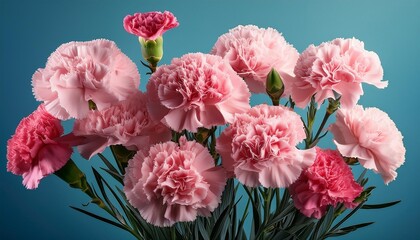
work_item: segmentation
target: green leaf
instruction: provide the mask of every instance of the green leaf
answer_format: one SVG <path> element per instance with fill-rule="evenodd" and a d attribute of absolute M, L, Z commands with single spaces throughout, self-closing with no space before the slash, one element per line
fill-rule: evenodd
<path fill-rule="evenodd" d="M 116 172 L 114 172 L 105 168 L 100 168 L 106 172 L 116 180 L 122 185 L 124 185 L 123 181 L 123 177 Z"/>
<path fill-rule="evenodd" d="M 125 226 L 119 223 L 112 221 L 108 219 L 95 214 L 77 207 L 70 206 L 71 208 L 87 215 L 101 221 L 112 225 L 127 231 L 127 230 Z"/>
<path fill-rule="evenodd" d="M 362 202 L 348 214 L 340 221 L 336 224 L 329 230 L 330 232 L 335 230 L 336 229 L 348 219 L 355 213 L 364 205 L 365 201 Z"/>
<path fill-rule="evenodd" d="M 361 228 L 368 226 L 374 223 L 375 222 L 369 222 L 365 223 L 357 224 L 346 227 L 330 232 L 325 236 L 327 237 L 332 237 L 345 235 L 358 229 Z"/>
<path fill-rule="evenodd" d="M 136 152 L 128 150 L 124 146 L 120 145 L 111 145 L 110 148 L 118 167 L 121 174 L 122 175 L 126 174 L 125 173 L 125 168 L 127 167 L 128 163 L 129 160 L 134 156 Z"/>
<path fill-rule="evenodd" d="M 109 207 L 110 207 L 113 214 L 112 214 L 117 220 L 123 224 L 127 223 L 125 221 L 125 220 L 118 210 L 112 203 L 108 197 L 108 196 L 104 187 L 103 184 L 104 182 L 107 186 L 109 190 L 110 189 L 109 185 L 105 182 L 103 178 L 96 169 L 92 167 L 92 170 L 94 174 L 95 179 L 103 197 Z"/>
<path fill-rule="evenodd" d="M 196 225 L 198 225 L 198 229 L 200 233 L 202 238 L 204 239 L 202 240 L 210 240 L 210 238 L 207 231 L 201 218 L 200 218 L 196 220 Z"/>
<path fill-rule="evenodd" d="M 399 201 L 395 201 L 381 204 L 366 204 L 361 207 L 363 209 L 380 209 L 390 207 L 397 204 L 401 202 L 401 200 L 397 200 Z"/>
<path fill-rule="evenodd" d="M 255 189 L 250 191 L 246 186 L 243 186 L 245 190 L 248 195 L 249 199 L 251 199 L 253 215 L 252 226 L 251 232 L 257 233 L 261 225 L 261 222 L 260 201 L 258 193 L 259 192 Z M 251 234 L 251 238 L 253 235 L 254 234 Z"/>
<path fill-rule="evenodd" d="M 298 236 L 300 240 L 301 239 L 308 239 L 310 235 L 313 230 L 313 228 L 315 225 L 315 223 L 313 222 L 311 222 L 302 233 Z"/>
<path fill-rule="evenodd" d="M 230 210 L 229 208 L 225 208 L 223 212 L 222 212 L 220 216 L 215 223 L 210 236 L 210 239 L 216 239 L 221 235 L 222 229 L 222 228 L 226 222 L 228 218 Z M 222 235 L 221 237 L 223 237 Z"/>
<path fill-rule="evenodd" d="M 274 225 L 281 221 L 286 217 L 293 213 L 295 209 L 293 205 L 289 205 L 286 209 L 273 217 L 264 227 L 265 227 L 265 229 L 269 228 Z"/>
<path fill-rule="evenodd" d="M 102 169 L 112 176 L 115 179 L 123 185 L 124 185 L 123 180 L 123 176 L 120 175 L 118 171 L 107 159 L 103 154 L 99 153 L 98 154 L 98 155 L 107 167 L 109 169 L 101 168 Z"/>

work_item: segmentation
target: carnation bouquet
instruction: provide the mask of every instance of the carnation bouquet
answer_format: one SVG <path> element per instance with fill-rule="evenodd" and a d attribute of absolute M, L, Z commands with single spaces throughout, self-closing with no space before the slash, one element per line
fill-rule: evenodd
<path fill-rule="evenodd" d="M 143 59 L 142 64 L 150 75 L 145 93 L 139 89 L 140 75 L 136 65 L 111 40 L 101 39 L 85 42 L 70 42 L 62 45 L 50 55 L 45 67 L 37 70 L 32 77 L 33 94 L 41 103 L 34 112 L 22 120 L 7 145 L 7 170 L 23 177 L 23 185 L 29 189 L 37 188 L 42 178 L 53 174 L 87 195 L 90 203 L 71 208 L 128 232 L 136 239 L 322 239 L 348 234 L 373 222 L 347 224 L 347 220 L 361 209 L 377 209 L 389 207 L 400 202 L 367 203 L 375 187 L 368 184 L 367 170 L 372 170 L 381 176 L 386 185 L 397 178 L 397 169 L 406 161 L 402 135 L 388 115 L 379 108 L 356 105 L 363 92 L 362 84 L 369 84 L 381 89 L 387 86 L 378 54 L 365 49 L 363 41 L 353 38 L 347 39 L 339 38 L 317 45 L 311 45 L 300 54 L 276 29 L 248 25 L 235 27 L 217 39 L 210 53 L 189 53 L 174 59 L 167 65 L 158 65 L 163 55 L 163 33 L 180 25 L 172 12 L 135 13 L 124 18 L 123 25 L 126 31 L 138 37 Z M 101 167 L 92 167 L 94 178 L 88 180 L 85 174 L 71 158 L 74 147 L 86 160 L 103 162 Z M 250 105 L 251 93 L 268 95 L 272 102 L 254 106 Z M 319 142 L 332 135 L 333 149 L 321 148 Z M 73 120 L 73 130 L 65 134 L 60 121 Z M 97 214 L 92 208 L 103 210 L 103 214 Z M 103 153 L 109 147 L 112 157 Z"/>

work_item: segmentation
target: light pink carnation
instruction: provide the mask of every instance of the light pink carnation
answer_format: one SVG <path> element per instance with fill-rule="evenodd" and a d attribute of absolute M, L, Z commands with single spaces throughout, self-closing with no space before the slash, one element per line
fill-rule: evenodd
<path fill-rule="evenodd" d="M 356 157 L 362 166 L 368 169 L 371 169 L 380 174 L 386 184 L 394 180 L 397 175 L 396 169 L 400 167 L 405 162 L 405 148 L 403 144 L 403 137 L 401 133 L 397 128 L 395 124 L 386 113 L 376 108 L 371 108 L 363 109 L 361 105 L 357 105 L 352 109 L 340 109 L 337 113 L 336 122 L 329 127 L 334 136 L 334 141 L 341 154 L 347 157 Z"/>
<path fill-rule="evenodd" d="M 300 210 L 301 213 L 308 217 L 313 217 L 320 219 L 325 213 L 328 205 L 335 206 L 339 203 L 343 203 L 348 208 L 352 208 L 358 205 L 353 203 L 354 199 L 359 196 L 363 189 L 354 179 L 351 169 L 344 161 L 339 152 L 334 150 L 323 150 L 319 148 L 316 148 L 317 155 L 314 164 L 304 171 L 296 182 L 292 184 L 289 188 L 291 194 L 296 208 Z"/>
<path fill-rule="evenodd" d="M 138 152 L 129 162 L 124 180 L 124 191 L 130 203 L 139 210 L 142 217 L 151 224 L 158 226 L 170 226 L 177 222 L 192 221 L 196 219 L 197 215 L 204 216 L 209 216 L 211 212 L 215 210 L 221 201 L 222 192 L 226 183 L 226 172 L 221 166 L 214 166 L 214 160 L 206 148 L 194 141 L 188 141 L 182 136 L 179 144 L 172 142 L 168 142 L 154 145 L 147 151 L 143 150 Z"/>
<path fill-rule="evenodd" d="M 229 61 L 234 70 L 246 81 L 251 92 L 258 93 L 266 93 L 265 83 L 268 74 L 273 67 L 279 73 L 283 80 L 285 87 L 286 95 L 288 91 L 290 78 L 293 74 L 293 70 L 299 55 L 298 51 L 284 39 L 281 33 L 271 27 L 266 29 L 251 25 L 243 26 L 240 25 L 232 29 L 227 33 L 219 37 L 210 53 L 221 56 Z"/>
<path fill-rule="evenodd" d="M 100 111 L 90 111 L 86 118 L 75 121 L 73 132 L 74 136 L 82 136 L 86 137 L 85 144 L 78 146 L 80 154 L 87 159 L 89 159 L 96 154 L 103 151 L 107 146 L 121 144 L 132 150 L 137 150 L 150 147 L 150 145 L 160 142 L 165 142 L 171 139 L 171 130 L 161 123 L 152 121 L 149 116 L 146 105 L 146 96 L 139 91 L 132 97 L 124 101 L 120 102 Z"/>
<path fill-rule="evenodd" d="M 23 179 L 23 184 L 29 189 L 37 188 L 39 183 L 42 178 L 60 169 L 68 160 L 73 152 L 71 146 L 60 141 L 60 137 L 64 131 L 59 120 L 50 115 L 45 109 L 43 105 L 40 105 L 37 110 L 25 118 L 21 120 L 12 138 L 8 140 L 7 147 L 7 170 L 17 175 L 22 175 Z"/>
<path fill-rule="evenodd" d="M 250 108 L 249 102 L 250 94 L 246 85 L 240 77 L 233 70 L 229 64 L 220 57 L 208 54 L 196 53 L 184 55 L 180 58 L 173 59 L 170 65 L 161 66 L 151 77 L 147 85 L 148 99 L 148 108 L 153 119 L 158 121 L 163 119 L 164 123 L 176 131 L 180 131 L 184 129 L 194 132 L 200 127 L 210 128 L 215 125 L 222 125 L 233 121 L 233 114 L 244 112 Z"/>
<path fill-rule="evenodd" d="M 158 12 L 136 13 L 132 16 L 128 14 L 124 19 L 123 24 L 126 31 L 130 33 L 138 36 L 143 38 L 147 40 L 154 40 L 159 37 L 163 35 L 163 33 L 170 29 L 177 27 L 179 24 L 175 16 L 169 11 L 165 11 L 164 13 Z"/>
<path fill-rule="evenodd" d="M 341 106 L 344 108 L 350 108 L 354 107 L 362 94 L 363 96 L 362 82 L 370 84 L 380 88 L 384 88 L 388 85 L 387 81 L 381 81 L 383 76 L 383 70 L 378 55 L 371 51 L 364 50 L 364 43 L 356 39 L 339 39 L 324 43 L 316 47 L 311 44 L 300 56 L 297 62 L 294 72 L 295 78 L 291 85 L 291 95 L 297 106 L 303 108 L 310 102 L 312 96 L 315 94 L 315 100 L 319 105 L 326 99 L 331 98 L 336 99 L 341 95 Z"/>
<path fill-rule="evenodd" d="M 235 119 L 232 125 L 225 129 L 217 140 L 216 148 L 222 158 L 222 163 L 226 170 L 232 175 L 234 174 L 240 182 L 249 187 L 255 187 L 259 186 L 279 188 L 288 186 L 296 180 L 304 169 L 312 164 L 315 158 L 315 149 L 301 150 L 297 149 L 296 145 L 306 137 L 303 124 L 299 115 L 287 108 L 282 106 L 269 106 L 264 104 L 253 107 L 246 113 L 235 115 Z"/>
<path fill-rule="evenodd" d="M 102 39 L 85 42 L 72 42 L 61 45 L 49 58 L 45 68 L 37 70 L 32 77 L 33 93 L 38 101 L 44 101 L 46 110 L 59 119 L 64 120 L 73 117 L 78 119 L 86 116 L 89 110 L 88 101 L 92 100 L 100 110 L 110 106 L 110 104 L 125 99 L 137 91 L 140 83 L 140 77 L 136 65 L 125 55 L 118 48 L 114 42 Z"/>

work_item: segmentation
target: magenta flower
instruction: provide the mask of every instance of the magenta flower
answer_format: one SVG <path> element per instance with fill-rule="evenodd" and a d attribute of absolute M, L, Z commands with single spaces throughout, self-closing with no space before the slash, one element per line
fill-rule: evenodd
<path fill-rule="evenodd" d="M 315 101 L 320 105 L 326 99 L 331 98 L 336 99 L 341 96 L 341 106 L 348 109 L 354 107 L 362 94 L 363 96 L 362 82 L 370 84 L 380 88 L 384 88 L 388 85 L 387 81 L 381 81 L 383 75 L 383 71 L 378 54 L 364 49 L 364 43 L 354 38 L 352 39 L 336 39 L 330 42 L 326 42 L 318 46 L 310 45 L 300 56 L 296 65 L 294 72 L 296 76 L 291 85 L 291 96 L 298 107 L 304 108 L 310 101 L 312 96 L 315 94 Z"/>
<path fill-rule="evenodd" d="M 175 16 L 169 11 L 165 11 L 164 13 L 158 12 L 136 13 L 132 16 L 128 14 L 124 19 L 123 24 L 126 31 L 130 33 L 143 38 L 147 40 L 154 40 L 159 37 L 163 35 L 163 33 L 170 29 L 177 27 L 179 24 Z"/>
<path fill-rule="evenodd" d="M 303 124 L 300 119 L 299 115 L 287 108 L 282 106 L 270 106 L 263 104 L 251 108 L 248 112 L 236 115 L 233 123 L 225 129 L 217 140 L 216 148 L 222 158 L 222 164 L 231 176 L 235 175 L 238 180 L 243 184 L 250 187 L 257 187 L 261 185 L 265 187 L 272 187 L 276 188 L 287 187 L 297 179 L 303 170 L 311 165 L 315 158 L 315 149 L 301 150 L 297 149 L 296 145 L 306 137 Z"/>
<path fill-rule="evenodd" d="M 214 166 L 214 160 L 206 148 L 194 141 L 187 141 L 185 137 L 181 137 L 179 144 L 172 142 L 168 142 L 152 146 L 148 151 L 144 150 L 139 151 L 129 162 L 124 180 L 124 191 L 130 203 L 139 210 L 142 217 L 148 222 L 157 226 L 170 226 L 177 222 L 190 221 L 195 220 L 197 216 L 209 216 L 211 212 L 215 210 L 221 201 L 222 192 L 226 183 L 226 172 L 221 166 Z"/>
<path fill-rule="evenodd" d="M 233 121 L 233 114 L 247 111 L 250 107 L 249 102 L 250 94 L 246 85 L 240 77 L 233 70 L 228 63 L 218 56 L 198 53 L 184 55 L 180 58 L 173 59 L 170 65 L 161 66 L 151 77 L 147 85 L 148 99 L 148 106 L 152 119 L 158 121 L 162 120 L 166 125 L 176 131 L 182 131 L 184 128 L 195 133 L 199 127 L 211 128 L 216 125 L 222 125 Z"/>
<path fill-rule="evenodd" d="M 137 91 L 140 83 L 140 77 L 136 65 L 125 55 L 118 49 L 114 42 L 102 39 L 85 42 L 72 42 L 61 45 L 49 58 L 45 68 L 36 70 L 32 78 L 33 90 L 35 97 L 38 101 L 44 101 L 46 110 L 54 116 L 62 120 L 68 119 L 72 117 L 78 119 L 86 117 L 89 111 L 89 106 L 88 101 L 91 100 L 96 104 L 97 108 L 101 110 L 118 101 L 126 99 Z"/>
<path fill-rule="evenodd" d="M 400 167 L 405 161 L 405 148 L 403 142 L 403 137 L 401 133 L 397 128 L 395 124 L 386 113 L 376 108 L 369 108 L 363 109 L 361 105 L 357 105 L 352 109 L 340 109 L 337 113 L 336 122 L 329 127 L 334 136 L 334 142 L 341 154 L 347 157 L 356 157 L 362 166 L 367 169 L 371 169 L 380 174 L 386 184 L 394 180 L 397 176 L 396 169 Z"/>
<path fill-rule="evenodd" d="M 324 215 L 328 206 L 335 206 L 339 203 L 343 203 L 348 208 L 352 208 L 358 205 L 353 203 L 354 199 L 359 196 L 363 189 L 354 179 L 353 175 L 349 166 L 344 161 L 339 152 L 334 150 L 323 150 L 319 148 L 316 148 L 316 159 L 313 165 L 304 171 L 296 182 L 292 184 L 289 188 L 291 194 L 296 208 L 300 210 L 301 213 L 308 217 L 313 217 L 319 219 Z"/>
<path fill-rule="evenodd" d="M 78 146 L 79 153 L 88 160 L 96 154 L 104 151 L 107 146 L 120 144 L 132 150 L 137 150 L 145 148 L 149 148 L 152 144 L 169 141 L 171 138 L 171 130 L 159 122 L 155 122 L 151 120 L 146 106 L 146 95 L 139 91 L 129 99 L 115 104 L 108 108 L 98 111 L 90 111 L 86 118 L 75 121 L 73 132 L 75 136 L 82 136 L 86 138 L 83 144 Z"/>
<path fill-rule="evenodd" d="M 50 115 L 45 109 L 42 104 L 34 112 L 27 117 L 21 120 L 12 138 L 8 140 L 7 147 L 7 170 L 17 175 L 22 175 L 23 179 L 23 184 L 26 188 L 31 189 L 37 188 L 39 183 L 42 178 L 58 170 L 66 164 L 72 153 L 72 149 L 70 145 L 60 141 L 60 137 L 64 131 L 59 120 Z"/>
<path fill-rule="evenodd" d="M 285 85 L 286 96 L 288 93 L 288 84 L 293 73 L 294 68 L 299 55 L 298 51 L 284 39 L 281 33 L 272 28 L 264 29 L 252 25 L 238 26 L 232 29 L 227 33 L 219 37 L 210 53 L 221 56 L 229 61 L 232 67 L 246 82 L 251 92 L 258 93 L 266 93 L 265 83 L 268 74 L 273 67 L 280 75 Z"/>

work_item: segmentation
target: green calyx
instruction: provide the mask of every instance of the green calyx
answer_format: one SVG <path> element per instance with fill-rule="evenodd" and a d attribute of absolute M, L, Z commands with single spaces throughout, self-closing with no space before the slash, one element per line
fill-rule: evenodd
<path fill-rule="evenodd" d="M 163 55 L 163 39 L 161 36 L 154 40 L 147 40 L 139 36 L 139 40 L 141 47 L 142 54 L 144 59 L 149 63 L 151 67 L 156 67 L 159 61 L 162 59 Z"/>

